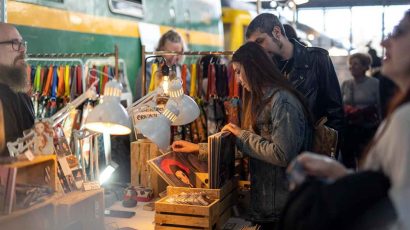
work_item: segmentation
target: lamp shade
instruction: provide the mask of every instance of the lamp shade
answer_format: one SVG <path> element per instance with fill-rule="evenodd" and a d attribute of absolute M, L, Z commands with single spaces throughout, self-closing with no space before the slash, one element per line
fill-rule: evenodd
<path fill-rule="evenodd" d="M 145 119 L 141 120 L 135 124 L 135 128 L 140 131 L 143 135 L 149 139 L 154 143 L 162 150 L 166 150 L 170 143 L 170 127 L 172 123 L 178 115 L 178 111 L 176 102 L 172 100 L 169 100 L 166 105 L 164 111 L 158 116 Z"/>
<path fill-rule="evenodd" d="M 200 111 L 198 106 L 196 102 L 190 97 L 184 94 L 182 87 L 182 82 L 178 79 L 176 79 L 171 81 L 169 88 L 169 93 L 170 99 L 172 99 L 178 103 L 179 114 L 177 118 L 177 119 L 171 124 L 176 126 L 180 125 L 184 125 L 192 122 L 200 115 Z"/>
<path fill-rule="evenodd" d="M 112 80 L 105 85 L 104 93 L 103 102 L 95 107 L 86 118 L 85 127 L 86 128 L 92 131 L 99 132 L 104 132 L 108 133 L 112 135 L 125 135 L 131 133 L 131 126 L 129 117 L 127 112 L 124 108 L 120 103 L 120 97 L 122 90 L 122 85 L 115 80 Z"/>

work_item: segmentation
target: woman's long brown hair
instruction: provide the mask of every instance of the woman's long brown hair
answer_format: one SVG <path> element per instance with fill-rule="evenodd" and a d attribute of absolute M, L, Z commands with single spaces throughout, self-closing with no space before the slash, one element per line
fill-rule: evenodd
<path fill-rule="evenodd" d="M 302 95 L 294 89 L 281 73 L 277 66 L 261 46 L 253 42 L 248 42 L 240 47 L 234 54 L 232 58 L 232 62 L 240 64 L 244 69 L 246 81 L 248 82 L 250 88 L 250 92 L 245 92 L 245 98 L 249 98 L 244 101 L 244 107 L 242 127 L 246 129 L 252 127 L 254 131 L 258 133 L 259 131 L 256 126 L 256 121 L 261 112 L 271 98 L 264 98 L 264 92 L 268 89 L 274 87 L 288 91 L 298 99 L 302 105 L 306 117 L 310 120 L 310 115 L 309 110 Z"/>

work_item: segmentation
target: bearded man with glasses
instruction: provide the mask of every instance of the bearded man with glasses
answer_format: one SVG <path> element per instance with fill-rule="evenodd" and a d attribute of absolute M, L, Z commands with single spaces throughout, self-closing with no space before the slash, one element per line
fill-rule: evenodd
<path fill-rule="evenodd" d="M 0 123 L 0 133 L 4 133 L 4 140 L 0 140 L 5 143 L 16 140 L 18 138 L 23 136 L 23 131 L 31 128 L 34 124 L 34 112 L 33 105 L 30 98 L 27 94 L 29 87 L 29 82 L 27 76 L 26 69 L 27 65 L 25 61 L 25 56 L 27 47 L 27 43 L 22 38 L 17 29 L 12 25 L 4 23 L 0 23 L 0 101 L 3 106 L 3 112 L 0 116 L 3 116 L 4 122 Z M 8 156 L 8 151 L 4 144 L 2 144 L 3 149 L 0 149 L 0 156 Z"/>

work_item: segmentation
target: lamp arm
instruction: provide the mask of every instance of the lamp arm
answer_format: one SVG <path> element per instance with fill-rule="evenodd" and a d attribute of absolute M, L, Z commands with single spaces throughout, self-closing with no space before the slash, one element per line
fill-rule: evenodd
<path fill-rule="evenodd" d="M 139 108 L 141 104 L 142 105 L 146 104 L 148 101 L 152 100 L 152 98 L 156 96 L 156 94 L 160 91 L 157 89 L 149 93 L 132 104 L 128 107 L 126 109 L 129 115 L 131 115 L 132 111 L 133 110 Z"/>
<path fill-rule="evenodd" d="M 94 84 L 84 93 L 65 106 L 64 108 L 60 110 L 50 118 L 53 123 L 53 127 L 54 126 L 59 123 L 67 116 L 70 111 L 76 108 L 82 104 L 85 101 L 90 98 L 96 98 L 97 96 L 96 90 L 94 86 L 95 83 L 96 85 L 96 82 L 94 82 Z"/>
<path fill-rule="evenodd" d="M 29 133 L 20 138 L 13 142 L 7 142 L 7 147 L 9 151 L 10 156 L 15 157 L 22 153 L 26 150 L 34 143 L 34 138 L 33 140 L 34 134 L 34 130 L 31 130 Z"/>

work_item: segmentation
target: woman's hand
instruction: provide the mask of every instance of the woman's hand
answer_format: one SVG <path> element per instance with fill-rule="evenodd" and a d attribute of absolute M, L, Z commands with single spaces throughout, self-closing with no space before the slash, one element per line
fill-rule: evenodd
<path fill-rule="evenodd" d="M 179 141 L 175 141 L 172 143 L 172 147 L 173 151 L 178 152 L 186 153 L 190 153 L 199 152 L 199 145 L 194 143 L 188 142 L 189 141 L 177 140 Z"/>
<path fill-rule="evenodd" d="M 232 123 L 230 123 L 226 125 L 222 128 L 221 132 L 222 131 L 228 131 L 232 133 L 234 135 L 238 137 L 240 135 L 241 129 L 239 127 Z"/>
<path fill-rule="evenodd" d="M 350 171 L 338 162 L 328 157 L 319 155 L 314 153 L 304 152 L 295 159 L 302 165 L 303 169 L 307 175 L 315 176 L 328 179 L 335 180 L 344 176 L 348 174 Z"/>

